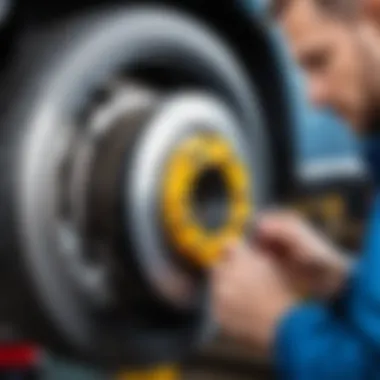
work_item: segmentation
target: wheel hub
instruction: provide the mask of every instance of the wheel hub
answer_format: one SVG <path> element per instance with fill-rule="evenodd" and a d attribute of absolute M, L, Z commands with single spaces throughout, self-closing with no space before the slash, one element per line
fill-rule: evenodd
<path fill-rule="evenodd" d="M 231 111 L 221 102 L 210 95 L 199 93 L 186 93 L 164 99 L 151 119 L 144 127 L 144 131 L 134 147 L 134 152 L 131 157 L 129 174 L 125 179 L 127 222 L 132 243 L 137 253 L 136 258 L 146 274 L 146 279 L 159 298 L 181 308 L 196 308 L 204 302 L 206 278 L 203 269 L 217 260 L 221 247 L 229 238 L 241 235 L 253 202 L 252 168 L 244 138 L 243 130 Z M 226 210 L 225 218 L 199 214 L 199 200 L 207 198 L 207 206 L 213 206 L 220 191 L 222 198 L 221 210 Z M 210 228 L 213 223 L 216 228 Z M 200 158 L 203 162 L 198 164 Z M 207 207 L 201 207 L 204 211 Z"/>
<path fill-rule="evenodd" d="M 177 146 L 170 158 L 163 178 L 162 214 L 168 236 L 177 251 L 182 254 L 193 263 L 203 267 L 211 266 L 218 259 L 225 244 L 230 240 L 242 236 L 247 220 L 251 213 L 250 185 L 249 176 L 245 167 L 227 140 L 216 134 L 204 134 L 200 133 L 187 139 Z"/>

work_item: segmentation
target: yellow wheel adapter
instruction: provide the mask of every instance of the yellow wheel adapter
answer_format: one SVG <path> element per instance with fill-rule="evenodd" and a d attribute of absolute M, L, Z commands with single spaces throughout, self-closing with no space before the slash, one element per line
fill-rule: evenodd
<path fill-rule="evenodd" d="M 250 184 L 250 174 L 240 158 L 228 141 L 219 135 L 202 133 L 188 138 L 179 144 L 169 158 L 164 175 L 162 197 L 162 210 L 167 235 L 175 250 L 194 264 L 206 268 L 212 266 L 219 258 L 224 245 L 231 240 L 242 236 L 247 222 L 252 212 L 252 190 Z M 224 209 L 223 215 L 214 216 L 218 221 L 211 223 L 202 215 L 208 208 L 215 214 Z"/>

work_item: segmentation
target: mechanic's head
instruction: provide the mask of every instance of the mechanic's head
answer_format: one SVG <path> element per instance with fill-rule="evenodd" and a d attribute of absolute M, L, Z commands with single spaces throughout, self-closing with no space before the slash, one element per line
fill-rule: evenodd
<path fill-rule="evenodd" d="M 347 120 L 358 131 L 365 132 L 367 126 L 380 115 L 380 0 L 272 0 L 272 12 L 283 28 L 289 40 L 291 49 L 296 59 L 306 73 L 308 88 L 310 99 L 314 105 L 333 108 Z"/>

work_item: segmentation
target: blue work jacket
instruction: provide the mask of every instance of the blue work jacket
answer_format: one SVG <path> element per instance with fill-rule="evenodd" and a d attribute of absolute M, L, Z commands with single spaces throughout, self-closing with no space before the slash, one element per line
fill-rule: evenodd
<path fill-rule="evenodd" d="M 370 141 L 365 142 L 365 152 L 370 170 L 375 180 L 376 190 L 373 206 L 362 254 L 355 265 L 344 290 L 338 299 L 325 303 L 311 302 L 300 305 L 292 310 L 284 317 L 277 330 L 275 349 L 275 359 L 278 378 L 286 380 L 363 380 L 380 379 L 380 138 L 375 138 Z"/>

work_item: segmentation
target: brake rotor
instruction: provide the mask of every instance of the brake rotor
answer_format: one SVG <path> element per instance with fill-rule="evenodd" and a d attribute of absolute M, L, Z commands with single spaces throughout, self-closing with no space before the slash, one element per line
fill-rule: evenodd
<path fill-rule="evenodd" d="M 239 135 L 238 123 L 221 102 L 205 94 L 179 94 L 167 99 L 145 88 L 128 85 L 119 88 L 106 103 L 90 116 L 87 130 L 74 138 L 61 167 L 65 175 L 62 179 L 59 196 L 59 236 L 64 246 L 69 248 L 63 252 L 75 281 L 85 297 L 98 306 L 109 307 L 111 302 L 123 302 L 126 293 L 135 298 L 151 296 L 159 298 L 172 306 L 193 310 L 202 307 L 206 285 L 201 280 L 202 269 L 214 263 L 227 240 L 243 235 L 245 225 L 250 214 L 253 194 L 243 140 Z M 200 216 L 195 209 L 206 209 L 210 207 L 215 211 L 224 210 L 227 215 Z M 196 208 L 197 201 L 188 199 L 198 194 L 202 198 Z M 178 213 L 183 223 L 178 223 Z M 220 200 L 219 192 L 225 193 Z"/>
<path fill-rule="evenodd" d="M 127 278 L 131 283 L 131 289 L 136 290 L 135 275 L 130 278 L 124 272 L 126 256 L 123 252 L 128 249 L 128 253 L 135 251 L 128 243 L 128 234 L 124 227 L 122 198 L 124 170 L 128 170 L 126 166 L 127 156 L 144 123 L 149 119 L 157 104 L 157 98 L 152 92 L 139 86 L 118 87 L 105 103 L 97 107 L 87 118 L 86 128 L 70 135 L 59 159 L 57 178 L 58 184 L 54 198 L 55 212 L 52 225 L 56 226 L 57 238 L 63 263 L 76 286 L 88 302 L 99 308 L 106 308 L 117 302 L 123 302 L 117 295 L 121 283 L 127 288 Z M 124 289 L 121 298 L 127 293 Z"/>

